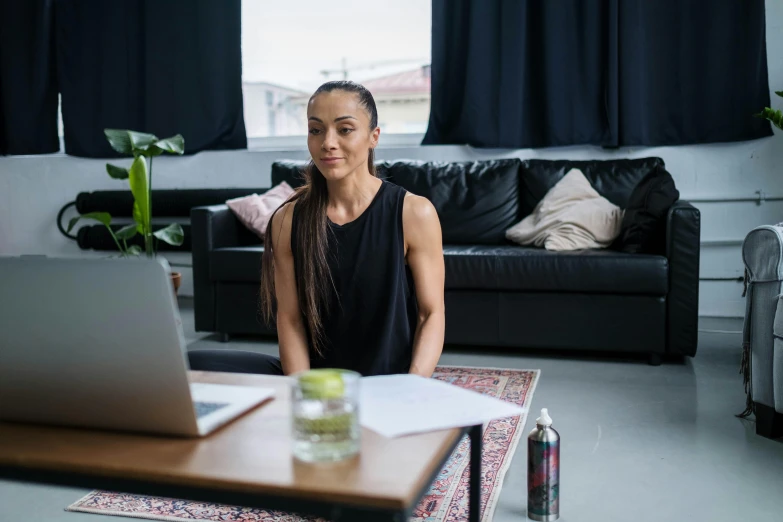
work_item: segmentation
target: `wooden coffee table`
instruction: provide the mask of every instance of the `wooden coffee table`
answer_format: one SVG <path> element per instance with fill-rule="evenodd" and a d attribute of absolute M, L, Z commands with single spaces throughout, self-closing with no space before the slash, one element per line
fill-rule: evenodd
<path fill-rule="evenodd" d="M 469 434 L 471 442 L 470 485 L 470 521 L 479 522 L 479 488 L 482 430 L 481 425 L 390 439 L 363 429 L 361 455 L 347 461 L 331 464 L 304 464 L 291 457 L 289 382 L 283 377 L 205 372 L 190 372 L 193 382 L 237 384 L 276 388 L 276 397 L 205 438 L 190 439 L 0 422 L 0 477 L 20 480 L 286 511 L 314 515 L 341 521 L 406 521 L 464 435 Z"/>

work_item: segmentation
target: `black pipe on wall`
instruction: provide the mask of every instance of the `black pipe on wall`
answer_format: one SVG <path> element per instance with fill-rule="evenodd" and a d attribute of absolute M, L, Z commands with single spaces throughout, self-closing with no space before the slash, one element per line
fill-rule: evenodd
<path fill-rule="evenodd" d="M 245 196 L 255 193 L 260 194 L 266 192 L 269 188 L 230 188 L 226 189 L 187 189 L 153 190 L 152 195 L 153 218 L 178 217 L 189 217 L 191 208 L 201 206 L 224 204 L 227 200 Z M 129 190 L 119 190 L 115 191 L 100 191 L 79 193 L 76 199 L 76 209 L 81 214 L 100 211 L 109 213 L 114 217 L 132 217 L 133 197 Z"/>
<path fill-rule="evenodd" d="M 113 239 L 104 225 L 100 224 L 93 224 L 95 225 L 84 226 L 79 229 L 77 235 L 78 246 L 84 250 L 90 249 L 102 251 L 117 251 L 117 247 Z M 192 243 L 191 238 L 191 225 L 182 225 L 184 236 L 183 244 L 179 246 L 172 246 L 162 241 L 158 241 L 157 250 L 171 252 L 190 252 Z M 126 242 L 129 246 L 136 245 L 143 249 L 144 245 L 142 237 L 138 234 Z M 115 233 L 125 225 L 112 225 L 112 229 Z M 153 231 L 165 228 L 164 225 L 157 226 L 153 225 Z"/>

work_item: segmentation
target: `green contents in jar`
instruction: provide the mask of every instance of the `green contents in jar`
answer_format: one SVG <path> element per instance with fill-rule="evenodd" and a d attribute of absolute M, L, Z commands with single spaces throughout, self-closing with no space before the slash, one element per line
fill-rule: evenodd
<path fill-rule="evenodd" d="M 332 369 L 316 369 L 305 372 L 298 377 L 303 397 L 307 399 L 318 399 L 322 400 L 343 398 L 345 391 L 345 386 L 341 371 Z"/>
<path fill-rule="evenodd" d="M 354 414 L 350 413 L 342 413 L 335 415 L 328 415 L 318 418 L 308 418 L 298 417 L 294 419 L 296 429 L 305 434 L 314 435 L 323 437 L 327 436 L 340 437 L 346 436 L 351 430 L 354 419 Z"/>

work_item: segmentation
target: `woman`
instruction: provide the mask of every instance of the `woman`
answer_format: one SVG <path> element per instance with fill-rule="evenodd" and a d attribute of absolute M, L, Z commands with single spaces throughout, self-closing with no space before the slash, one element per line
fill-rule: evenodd
<path fill-rule="evenodd" d="M 308 147 L 312 160 L 305 170 L 306 184 L 275 212 L 266 231 L 262 264 L 262 309 L 268 321 L 276 314 L 281 359 L 259 354 L 221 350 L 190 352 L 191 369 L 281 374 L 288 375 L 316 367 L 346 368 L 366 376 L 409 372 L 430 378 L 441 356 L 445 325 L 444 288 L 444 264 L 440 224 L 434 207 L 427 199 L 407 193 L 404 189 L 375 177 L 374 152 L 380 135 L 376 105 L 370 92 L 359 84 L 342 81 L 323 84 L 308 102 Z"/>

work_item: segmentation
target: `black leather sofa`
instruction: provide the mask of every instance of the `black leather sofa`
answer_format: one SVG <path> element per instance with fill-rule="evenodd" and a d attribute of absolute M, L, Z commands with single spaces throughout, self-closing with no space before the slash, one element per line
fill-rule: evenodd
<path fill-rule="evenodd" d="M 439 213 L 443 232 L 445 262 L 446 344 L 645 353 L 655 365 L 663 354 L 695 356 L 697 344 L 700 225 L 700 212 L 682 199 L 670 207 L 665 217 L 665 249 L 653 254 L 630 254 L 608 249 L 558 252 L 512 244 L 504 238 L 504 231 L 530 213 L 550 188 L 572 168 L 580 168 L 601 195 L 623 208 L 636 184 L 653 169 L 664 166 L 660 158 L 599 161 L 561 161 L 508 159 L 457 163 L 408 161 L 378 162 L 379 175 L 431 200 Z M 275 335 L 274 326 L 263 325 L 258 312 L 261 246 L 257 237 L 245 228 L 225 205 L 194 207 L 191 212 L 196 331 L 220 332 L 225 340 L 232 334 Z M 272 166 L 272 186 L 284 180 L 295 186 L 301 183 L 300 163 L 281 161 Z"/>

